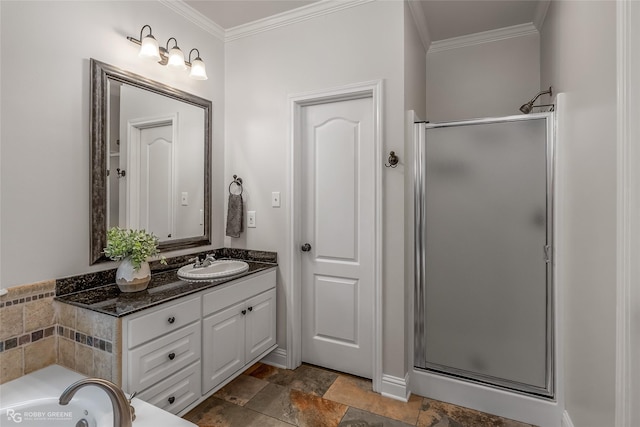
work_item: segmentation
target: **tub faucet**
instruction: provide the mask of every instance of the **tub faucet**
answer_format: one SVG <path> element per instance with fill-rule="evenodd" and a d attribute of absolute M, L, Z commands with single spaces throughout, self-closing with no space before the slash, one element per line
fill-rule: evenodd
<path fill-rule="evenodd" d="M 67 405 L 71 400 L 77 391 L 85 386 L 95 386 L 105 391 L 111 400 L 113 412 L 114 427 L 132 427 L 132 417 L 129 403 L 123 391 L 113 383 L 103 379 L 95 378 L 86 378 L 73 383 L 64 390 L 59 399 L 59 405 Z"/>

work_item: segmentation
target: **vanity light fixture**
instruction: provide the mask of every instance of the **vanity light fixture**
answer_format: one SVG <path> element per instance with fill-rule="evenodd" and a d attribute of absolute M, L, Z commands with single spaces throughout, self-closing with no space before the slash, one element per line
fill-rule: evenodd
<path fill-rule="evenodd" d="M 208 78 L 206 74 L 205 65 L 200 57 L 198 49 L 191 49 L 189 56 L 189 62 L 185 61 L 184 54 L 178 46 L 176 38 L 172 37 L 167 40 L 166 47 L 161 47 L 153 36 L 151 27 L 145 24 L 140 31 L 140 40 L 133 37 L 127 36 L 128 40 L 140 46 L 139 57 L 147 59 L 153 59 L 157 61 L 162 65 L 167 65 L 172 68 L 184 70 L 188 67 L 192 69 L 188 75 L 192 78 L 198 80 L 207 80 Z M 143 38 L 144 28 L 148 28 L 149 34 Z M 196 57 L 191 63 L 191 54 L 196 51 Z M 174 45 L 170 49 L 169 44 L 173 39 Z"/>

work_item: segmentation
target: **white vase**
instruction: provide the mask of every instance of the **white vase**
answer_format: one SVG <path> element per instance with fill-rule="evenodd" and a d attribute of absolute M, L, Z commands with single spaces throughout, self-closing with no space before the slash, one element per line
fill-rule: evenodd
<path fill-rule="evenodd" d="M 135 270 L 131 260 L 128 256 L 127 258 L 123 259 L 117 269 L 116 274 L 116 283 L 121 291 L 122 292 L 135 292 L 145 290 L 150 282 L 151 278 L 150 268 L 148 262 L 142 262 L 139 269 Z"/>

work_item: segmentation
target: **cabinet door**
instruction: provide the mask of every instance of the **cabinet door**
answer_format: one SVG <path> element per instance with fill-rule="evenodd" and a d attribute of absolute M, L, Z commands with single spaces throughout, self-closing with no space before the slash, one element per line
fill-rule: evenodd
<path fill-rule="evenodd" d="M 247 300 L 246 303 L 247 310 L 246 321 L 246 361 L 249 362 L 271 347 L 276 344 L 276 290 L 272 289 Z"/>
<path fill-rule="evenodd" d="M 246 315 L 241 312 L 247 307 L 244 302 L 223 310 L 208 317 L 203 320 L 203 346 L 202 369 L 203 374 L 202 389 L 204 394 L 209 391 L 232 374 L 244 366 L 245 362 L 245 343 L 244 339 L 245 321 Z"/>

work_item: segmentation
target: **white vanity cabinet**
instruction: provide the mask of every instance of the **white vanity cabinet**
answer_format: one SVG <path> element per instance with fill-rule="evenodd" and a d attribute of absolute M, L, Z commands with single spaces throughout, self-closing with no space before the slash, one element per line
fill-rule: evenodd
<path fill-rule="evenodd" d="M 213 290 L 203 295 L 203 308 L 202 393 L 206 394 L 234 374 L 240 371 L 276 346 L 276 305 L 275 270 L 236 284 Z"/>
<path fill-rule="evenodd" d="M 137 397 L 174 414 L 183 414 L 208 397 L 219 388 L 276 347 L 276 273 L 274 268 L 266 271 L 226 283 L 122 318 L 122 388 L 129 393 L 138 392 Z"/>
<path fill-rule="evenodd" d="M 201 350 L 201 304 L 199 296 L 192 296 L 123 318 L 123 388 L 130 393 L 137 391 L 139 398 L 175 414 L 180 412 L 201 397 L 201 372 L 200 368 Z"/>

